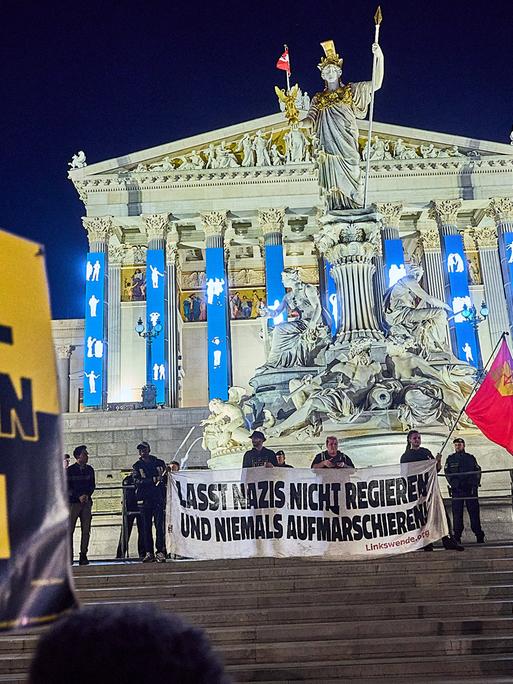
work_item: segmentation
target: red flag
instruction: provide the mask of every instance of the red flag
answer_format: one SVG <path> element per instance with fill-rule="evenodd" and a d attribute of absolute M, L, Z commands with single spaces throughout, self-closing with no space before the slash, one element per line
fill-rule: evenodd
<path fill-rule="evenodd" d="M 503 339 L 500 349 L 487 375 L 476 394 L 469 403 L 466 409 L 467 414 L 486 437 L 505 448 L 513 455 L 513 359 L 505 339 Z"/>
<path fill-rule="evenodd" d="M 276 68 L 287 72 L 290 77 L 291 71 L 289 54 L 287 46 L 284 52 L 278 60 L 276 64 Z"/>

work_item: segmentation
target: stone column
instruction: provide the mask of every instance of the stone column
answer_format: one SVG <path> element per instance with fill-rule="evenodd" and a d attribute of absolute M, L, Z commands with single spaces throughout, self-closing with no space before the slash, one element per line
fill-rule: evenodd
<path fill-rule="evenodd" d="M 365 221 L 352 223 L 343 221 L 340 216 L 333 223 L 325 222 L 320 232 L 316 237 L 316 245 L 319 253 L 332 264 L 331 272 L 336 284 L 341 313 L 337 335 L 337 343 L 347 343 L 359 338 L 384 339 L 377 319 L 373 285 L 373 277 L 375 270 L 373 259 L 377 254 L 380 237 L 378 216 L 374 214 Z"/>
<path fill-rule="evenodd" d="M 228 389 L 231 384 L 231 355 L 229 313 L 229 288 L 226 264 L 226 256 L 224 246 L 224 235 L 227 225 L 227 212 L 212 211 L 207 213 L 201 214 L 201 218 L 206 239 L 206 273 L 207 319 L 208 369 L 209 391 L 209 399 L 217 398 L 228 400 Z"/>
<path fill-rule="evenodd" d="M 83 217 L 82 221 L 87 233 L 89 244 L 89 255 L 102 254 L 103 270 L 101 287 L 97 291 L 103 294 L 96 306 L 96 315 L 92 317 L 89 304 L 90 292 L 99 283 L 93 281 L 94 276 L 86 279 L 85 324 L 84 381 L 84 405 L 88 408 L 107 408 L 107 401 L 108 384 L 107 380 L 109 335 L 108 324 L 109 285 L 108 262 L 108 246 L 112 228 L 113 216 L 100 216 L 98 217 Z M 96 339 L 98 344 L 94 348 L 94 355 L 89 357 L 89 349 L 88 340 Z M 85 382 L 90 383 L 85 373 L 93 374 L 94 394 L 90 391 L 91 383 L 86 390 Z M 101 348 L 101 357 L 96 356 Z M 91 256 L 91 261 L 95 258 Z"/>
<path fill-rule="evenodd" d="M 75 345 L 60 345 L 56 347 L 57 359 L 57 365 L 59 385 L 60 402 L 61 406 L 61 412 L 65 413 L 69 412 L 70 386 L 70 361 L 72 353 L 75 349 Z"/>
<path fill-rule="evenodd" d="M 168 392 L 168 402 L 170 407 L 179 407 L 179 375 L 180 367 L 179 360 L 178 315 L 178 266 L 179 262 L 178 249 L 179 236 L 177 231 L 171 231 L 167 233 L 166 256 L 167 282 L 168 322 L 168 348 L 169 370 L 168 379 L 169 383 Z"/>
<path fill-rule="evenodd" d="M 506 197 L 497 197 L 491 199 L 487 212 L 494 220 L 497 228 L 500 262 L 508 316 L 510 333 L 513 334 L 513 266 L 511 262 L 513 261 L 513 199 Z"/>
<path fill-rule="evenodd" d="M 109 281 L 108 301 L 109 299 L 108 316 L 109 345 L 108 382 L 108 401 L 111 403 L 119 402 L 121 390 L 121 266 L 123 257 L 125 250 L 123 245 L 109 245 L 109 264 L 108 271 Z"/>
<path fill-rule="evenodd" d="M 486 300 L 489 310 L 488 323 L 492 347 L 493 347 L 503 332 L 509 329 L 508 315 L 498 247 L 497 230 L 492 226 L 473 227 L 471 231 L 478 248 Z"/>
<path fill-rule="evenodd" d="M 374 278 L 374 292 L 377 305 L 377 314 L 382 328 L 383 326 L 383 307 L 384 295 L 389 286 L 390 286 L 387 275 L 392 263 L 399 267 L 404 263 L 404 255 L 401 241 L 399 235 L 399 223 L 403 207 L 402 203 L 380 203 L 375 206 L 382 217 L 381 240 L 377 254 L 373 260 L 376 270 Z M 400 263 L 397 263 L 399 254 L 401 258 Z"/>
<path fill-rule="evenodd" d="M 146 305 L 146 326 L 148 331 L 155 325 L 161 324 L 161 332 L 152 338 L 151 345 L 147 347 L 146 368 L 147 384 L 152 384 L 156 390 L 156 401 L 158 405 L 169 405 L 169 372 L 168 343 L 169 337 L 168 304 L 167 269 L 165 249 L 169 222 L 169 213 L 164 213 L 143 215 L 148 244 L 146 259 L 147 268 L 146 275 L 147 288 Z"/>
<path fill-rule="evenodd" d="M 427 292 L 431 295 L 443 301 L 445 296 L 443 272 L 441 267 L 442 261 L 441 252 L 440 237 L 436 223 L 432 222 L 419 226 L 419 239 L 422 245 L 423 249 L 424 285 Z"/>
<path fill-rule="evenodd" d="M 454 313 L 448 317 L 449 333 L 452 351 L 457 357 L 479 367 L 481 354 L 478 335 L 476 326 L 465 320 L 461 313 L 465 305 L 472 307 L 469 286 L 468 267 L 462 237 L 458 230 L 457 221 L 457 216 L 462 204 L 462 199 L 451 199 L 431 202 L 430 217 L 436 221 L 439 232 L 441 245 L 441 261 L 439 267 L 442 273 L 444 281 L 444 299 Z"/>
<path fill-rule="evenodd" d="M 283 300 L 285 293 L 285 289 L 282 283 L 281 276 L 284 266 L 283 243 L 283 236 L 285 213 L 285 209 L 268 209 L 264 210 L 259 210 L 258 215 L 259 224 L 264 237 L 266 289 L 267 306 L 272 307 Z M 270 321 L 272 325 L 272 319 Z"/>

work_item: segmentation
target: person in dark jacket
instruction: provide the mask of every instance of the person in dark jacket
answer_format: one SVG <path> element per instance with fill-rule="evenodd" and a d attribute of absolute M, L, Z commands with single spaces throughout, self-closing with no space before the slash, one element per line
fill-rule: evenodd
<path fill-rule="evenodd" d="M 326 439 L 326 450 L 316 455 L 311 465 L 311 468 L 339 468 L 348 467 L 353 468 L 355 467 L 349 456 L 338 450 L 338 439 L 334 436 L 328 436 Z"/>
<path fill-rule="evenodd" d="M 166 480 L 166 465 L 164 461 L 150 454 L 150 446 L 148 442 L 144 441 L 137 446 L 140 458 L 132 466 L 133 481 L 136 487 L 136 498 L 141 513 L 144 536 L 144 554 L 143 562 L 166 562 L 166 555 L 164 533 L 164 527 Z M 154 546 L 152 528 L 154 523 L 156 534 L 155 540 L 156 556 L 154 552 Z"/>
<path fill-rule="evenodd" d="M 286 456 L 284 451 L 279 449 L 276 453 L 276 457 L 277 461 L 279 467 L 290 468 L 294 468 L 290 464 L 286 463 Z"/>
<path fill-rule="evenodd" d="M 436 466 L 437 472 L 441 470 L 441 454 L 437 454 L 436 459 L 431 452 L 431 451 L 421 446 L 421 434 L 416 430 L 409 430 L 407 437 L 407 444 L 406 449 L 400 460 L 401 463 L 409 463 L 430 460 L 436 460 Z M 450 534 L 442 538 L 442 544 L 446 550 L 452 550 L 463 551 L 464 547 Z M 433 544 L 429 544 L 423 547 L 425 551 L 433 551 Z M 450 521 L 446 513 L 448 526 L 450 531 Z"/>
<path fill-rule="evenodd" d="M 275 452 L 263 446 L 265 439 L 265 435 L 259 430 L 253 432 L 250 438 L 254 448 L 245 452 L 243 459 L 242 468 L 257 467 L 274 467 L 278 465 Z"/>
<path fill-rule="evenodd" d="M 448 482 L 452 508 L 454 531 L 455 540 L 460 541 L 464 527 L 463 518 L 464 507 L 466 506 L 470 520 L 471 528 L 476 537 L 478 543 L 483 543 L 485 539 L 480 520 L 480 510 L 478 496 L 478 490 L 481 478 L 481 469 L 475 457 L 465 450 L 465 441 L 459 437 L 453 440 L 454 453 L 448 456 L 444 470 Z"/>
<path fill-rule="evenodd" d="M 70 511 L 71 557 L 73 563 L 73 537 L 77 521 L 80 517 L 81 529 L 81 536 L 79 564 L 86 566 L 89 562 L 87 557 L 92 517 L 92 495 L 95 489 L 95 471 L 88 463 L 88 453 L 86 445 L 79 445 L 72 451 L 77 462 L 66 469 L 68 488 Z"/>
<path fill-rule="evenodd" d="M 123 516 L 122 527 L 116 555 L 116 559 L 128 557 L 129 544 L 131 533 L 135 522 L 137 526 L 138 535 L 137 544 L 139 558 L 143 559 L 145 555 L 144 532 L 142 517 L 137 501 L 134 482 L 132 473 L 123 478 L 122 485 L 122 507 Z"/>

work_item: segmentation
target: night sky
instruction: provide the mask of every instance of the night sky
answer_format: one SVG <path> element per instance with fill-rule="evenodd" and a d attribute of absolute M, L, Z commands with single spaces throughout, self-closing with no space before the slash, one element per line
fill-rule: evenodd
<path fill-rule="evenodd" d="M 293 80 L 312 95 L 321 84 L 316 66 L 321 56 L 320 41 L 332 38 L 344 61 L 344 80 L 367 80 L 371 76 L 374 0 L 308 2 L 292 1 L 186 2 L 90 0 L 86 3 L 3 0 L 1 16 L 1 165 L 0 227 L 46 244 L 54 318 L 83 317 L 83 268 L 87 242 L 80 218 L 85 211 L 67 175 L 67 163 L 78 149 L 86 150 L 88 164 L 279 111 L 273 85 L 284 85 L 285 75 L 274 67 L 285 43 L 289 44 Z M 513 39 L 513 3 L 453 0 L 422 2 L 384 0 L 381 43 L 385 56 L 385 82 L 376 99 L 375 120 L 507 143 L 513 122 Z"/>

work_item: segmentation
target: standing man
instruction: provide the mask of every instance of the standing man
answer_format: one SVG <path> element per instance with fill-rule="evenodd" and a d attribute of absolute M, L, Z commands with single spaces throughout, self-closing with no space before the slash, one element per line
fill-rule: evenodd
<path fill-rule="evenodd" d="M 80 518 L 81 526 L 81 536 L 79 565 L 86 565 L 90 563 L 87 557 L 92 517 L 92 495 L 95 489 L 95 475 L 94 470 L 88 463 L 88 453 L 86 445 L 80 445 L 74 449 L 73 454 L 76 460 L 74 464 L 69 466 L 66 470 L 70 508 L 71 555 L 73 563 L 73 537 L 78 517 Z"/>
<path fill-rule="evenodd" d="M 257 430 L 250 437 L 253 447 L 252 449 L 245 452 L 242 465 L 243 468 L 254 467 L 274 467 L 278 465 L 275 452 L 263 446 L 265 440 L 265 436 L 262 432 Z"/>
<path fill-rule="evenodd" d="M 448 456 L 444 470 L 449 486 L 449 493 L 451 497 L 454 531 L 454 537 L 459 543 L 464 528 L 463 519 L 464 506 L 466 506 L 470 520 L 471 528 L 476 537 L 478 543 L 484 543 L 485 537 L 480 520 L 480 509 L 478 497 L 478 490 L 481 478 L 481 469 L 474 456 L 465 450 L 465 441 L 459 437 L 453 440 L 454 453 Z"/>
<path fill-rule="evenodd" d="M 280 450 L 276 452 L 276 456 L 277 462 L 279 467 L 292 468 L 294 467 L 286 463 L 286 458 L 284 450 Z"/>
<path fill-rule="evenodd" d="M 328 436 L 326 439 L 326 450 L 321 452 L 316 455 L 311 465 L 311 468 L 339 468 L 348 467 L 353 468 L 355 467 L 349 456 L 338 450 L 338 439 L 334 436 Z"/>
<path fill-rule="evenodd" d="M 136 487 L 136 497 L 142 519 L 144 546 L 145 554 L 142 562 L 166 562 L 164 534 L 165 495 L 166 485 L 164 477 L 166 472 L 166 465 L 164 461 L 150 454 L 151 449 L 148 442 L 144 441 L 137 445 L 140 459 L 133 464 L 133 480 Z M 154 552 L 154 546 L 152 529 L 154 522 L 156 533 L 155 543 L 156 549 L 156 556 Z"/>
<path fill-rule="evenodd" d="M 429 449 L 421 446 L 421 434 L 416 430 L 410 430 L 407 435 L 407 442 L 406 449 L 402 455 L 400 461 L 401 464 L 430 460 L 436 460 L 436 469 L 438 473 L 441 468 L 441 454 L 437 454 L 435 458 Z M 464 547 L 450 534 L 442 538 L 443 549 L 450 550 L 464 551 Z M 423 547 L 424 551 L 433 551 L 434 548 L 432 542 Z M 449 518 L 445 511 L 449 530 L 450 531 L 451 527 Z"/>

